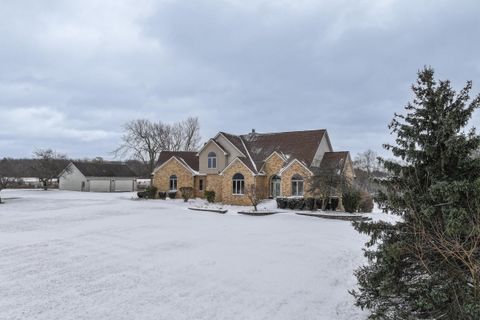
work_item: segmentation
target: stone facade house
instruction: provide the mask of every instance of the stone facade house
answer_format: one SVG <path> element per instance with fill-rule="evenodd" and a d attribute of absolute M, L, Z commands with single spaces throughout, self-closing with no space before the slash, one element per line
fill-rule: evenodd
<path fill-rule="evenodd" d="M 270 133 L 257 133 L 253 130 L 250 134 L 236 135 L 220 132 L 214 137 L 208 140 L 198 152 L 179 152 L 165 151 L 161 152 L 156 168 L 153 174 L 153 184 L 160 191 L 178 190 L 182 187 L 192 187 L 195 191 L 195 197 L 203 197 L 204 190 L 213 190 L 216 194 L 216 201 L 229 204 L 244 205 L 250 205 L 246 190 L 253 185 L 262 198 L 270 198 L 300 196 L 309 196 L 310 184 L 316 173 L 323 168 L 336 168 L 345 176 L 350 179 L 354 178 L 353 165 L 348 151 L 334 152 L 328 134 L 326 130 L 316 130 Z"/>

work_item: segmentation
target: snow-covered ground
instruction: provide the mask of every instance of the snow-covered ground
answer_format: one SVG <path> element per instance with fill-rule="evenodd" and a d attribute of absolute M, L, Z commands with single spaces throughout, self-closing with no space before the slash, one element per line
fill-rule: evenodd
<path fill-rule="evenodd" d="M 366 237 L 357 233 L 349 222 L 300 216 L 291 212 L 259 217 L 238 215 L 232 206 L 226 215 L 188 210 L 183 200 L 133 200 L 134 193 L 86 193 L 62 191 L 22 190 L 5 190 L 0 193 L 7 203 L 0 205 L 0 319 L 277 319 L 365 319 L 365 313 L 353 306 L 353 300 L 347 291 L 355 287 L 356 282 L 352 272 L 365 261 L 361 250 Z M 376 217 L 385 216 L 377 212 Z"/>

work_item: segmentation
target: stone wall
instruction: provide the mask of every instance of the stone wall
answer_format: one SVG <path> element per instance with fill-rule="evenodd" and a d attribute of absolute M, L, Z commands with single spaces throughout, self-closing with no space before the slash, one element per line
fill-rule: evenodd
<path fill-rule="evenodd" d="M 177 187 L 178 191 L 181 187 L 194 187 L 194 178 L 192 172 L 186 168 L 175 159 L 172 159 L 161 168 L 155 172 L 153 179 L 153 186 L 157 187 L 158 191 L 169 191 L 170 186 L 169 185 L 170 176 L 175 175 L 177 176 Z"/>
<path fill-rule="evenodd" d="M 261 184 L 263 187 L 265 193 L 264 194 L 265 198 L 267 198 L 271 196 L 271 190 L 270 185 L 271 179 L 274 175 L 278 175 L 280 170 L 285 164 L 285 163 L 284 159 L 279 156 L 278 154 L 274 153 L 265 163 L 263 167 L 263 171 L 265 172 L 265 178 L 260 180 L 262 180 Z"/>
<path fill-rule="evenodd" d="M 223 173 L 222 178 L 222 191 L 223 189 L 222 197 L 222 201 L 225 203 L 237 205 L 252 205 L 246 194 L 242 195 L 233 195 L 233 185 L 232 180 L 233 176 L 237 173 L 241 173 L 244 177 L 245 181 L 245 191 L 250 185 L 255 184 L 255 176 L 251 172 L 244 164 L 239 161 L 236 161 Z"/>
<path fill-rule="evenodd" d="M 223 185 L 222 184 L 223 176 L 213 174 L 211 175 L 207 175 L 205 178 L 205 190 L 214 191 L 215 191 L 216 196 L 215 197 L 215 201 L 217 202 L 221 202 L 223 198 L 222 197 L 222 189 Z"/>
<path fill-rule="evenodd" d="M 297 174 L 303 177 L 304 181 L 304 195 L 305 197 L 309 196 L 308 190 L 310 189 L 310 184 L 311 174 L 305 167 L 301 165 L 297 162 L 295 162 L 286 170 L 282 172 L 281 179 L 281 191 L 283 197 L 287 197 L 292 196 L 292 189 L 291 180 L 294 175 Z"/>

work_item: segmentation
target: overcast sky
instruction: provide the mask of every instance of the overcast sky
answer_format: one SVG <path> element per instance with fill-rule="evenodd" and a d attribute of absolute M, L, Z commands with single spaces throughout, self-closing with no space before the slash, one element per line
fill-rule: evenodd
<path fill-rule="evenodd" d="M 108 158 L 119 142 L 122 123 L 132 119 L 142 118 L 172 122 L 191 116 L 199 116 L 202 136 L 206 140 L 220 130 L 235 133 L 282 131 L 327 128 L 335 150 L 350 150 L 353 155 L 368 148 L 381 152 L 381 144 L 390 140 L 387 125 L 395 112 L 400 112 L 411 96 L 409 87 L 416 77 L 416 72 L 426 64 L 434 67 L 439 78 L 450 78 L 457 89 L 468 80 L 474 80 L 474 92 L 480 92 L 480 1 L 452 1 L 270 0 L 196 0 L 192 1 L 110 0 L 52 1 L 0 0 L 0 157 L 30 157 L 35 148 L 51 148 L 75 158 L 102 156 Z"/>

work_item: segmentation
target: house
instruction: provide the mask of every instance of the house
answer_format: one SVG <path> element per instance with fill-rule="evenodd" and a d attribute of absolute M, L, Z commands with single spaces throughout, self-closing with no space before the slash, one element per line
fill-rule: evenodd
<path fill-rule="evenodd" d="M 137 179 L 136 175 L 127 165 L 120 163 L 96 162 L 70 162 L 59 176 L 59 189 L 63 190 L 99 192 L 124 192 L 135 191 L 137 188 Z"/>
<path fill-rule="evenodd" d="M 153 173 L 153 184 L 161 191 L 177 190 L 181 187 L 192 187 L 195 191 L 195 196 L 202 197 L 205 190 L 213 190 L 216 194 L 216 200 L 229 204 L 244 205 L 250 205 L 246 191 L 249 186 L 254 185 L 263 198 L 270 198 L 300 196 L 309 196 L 310 184 L 316 173 L 323 168 L 335 168 L 343 175 L 349 179 L 354 179 L 353 167 L 349 152 L 334 152 L 328 134 L 326 130 L 316 130 L 270 133 L 257 133 L 253 130 L 250 134 L 240 135 L 235 135 L 223 132 L 219 132 L 216 136 L 208 140 L 198 152 L 179 152 L 165 151 L 160 154 L 156 169 Z"/>

